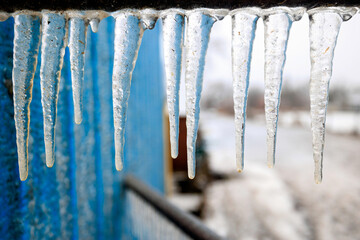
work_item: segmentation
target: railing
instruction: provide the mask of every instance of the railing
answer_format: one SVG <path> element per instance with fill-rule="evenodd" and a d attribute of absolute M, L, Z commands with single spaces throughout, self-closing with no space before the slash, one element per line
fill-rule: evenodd
<path fill-rule="evenodd" d="M 169 202 L 163 197 L 145 184 L 133 176 L 129 175 L 124 178 L 125 199 L 126 211 L 125 216 L 127 220 L 126 235 L 134 237 L 138 239 L 155 239 L 159 240 L 164 239 L 185 239 L 208 240 L 218 240 L 222 238 L 208 228 L 200 221 L 191 215 L 181 210 Z"/>

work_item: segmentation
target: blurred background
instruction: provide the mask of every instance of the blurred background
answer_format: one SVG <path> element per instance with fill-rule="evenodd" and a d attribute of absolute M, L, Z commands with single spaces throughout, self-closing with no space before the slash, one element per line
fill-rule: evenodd
<path fill-rule="evenodd" d="M 322 184 L 314 184 L 313 173 L 312 143 L 310 130 L 309 93 L 310 66 L 309 45 L 309 21 L 306 13 L 299 22 L 294 22 L 291 29 L 284 72 L 277 138 L 276 161 L 275 169 L 268 169 L 266 162 L 266 134 L 264 110 L 264 34 L 262 18 L 258 20 L 253 49 L 245 137 L 245 167 L 242 173 L 237 173 L 235 163 L 235 131 L 233 115 L 231 56 L 231 18 L 227 17 L 223 20 L 214 24 L 207 53 L 201 104 L 199 151 L 198 163 L 206 167 L 198 168 L 197 176 L 193 182 L 186 179 L 185 165 L 180 172 L 178 159 L 174 160 L 174 183 L 170 196 L 171 201 L 183 209 L 194 213 L 204 220 L 207 226 L 221 235 L 231 239 L 360 239 L 360 186 L 358 175 L 360 168 L 360 47 L 360 16 L 356 15 L 350 20 L 342 24 L 335 52 L 332 79 L 330 83 L 330 100 L 328 108 L 324 157 L 324 178 Z M 182 79 L 180 104 L 183 117 L 185 114 L 185 94 L 184 79 Z M 185 134 L 184 126 L 180 130 L 180 134 Z"/>

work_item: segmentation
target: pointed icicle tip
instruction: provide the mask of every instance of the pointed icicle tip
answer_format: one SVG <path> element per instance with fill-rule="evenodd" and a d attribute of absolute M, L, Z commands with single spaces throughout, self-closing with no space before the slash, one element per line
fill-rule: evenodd
<path fill-rule="evenodd" d="M 205 61 L 205 57 L 208 45 L 211 29 L 216 19 L 212 15 L 205 14 L 203 10 L 195 10 L 187 12 L 186 40 L 185 41 L 186 66 L 185 74 L 186 96 L 186 116 L 187 138 L 187 152 L 188 174 L 190 179 L 195 177 L 196 161 L 195 157 L 197 133 L 199 125 L 200 103 L 200 99 L 202 88 L 203 76 Z"/>
<path fill-rule="evenodd" d="M 265 111 L 267 134 L 267 158 L 269 167 L 273 167 L 275 162 L 276 139 L 278 119 L 283 72 L 286 58 L 286 51 L 289 34 L 292 23 L 292 17 L 285 11 L 277 11 L 273 14 L 263 16 L 264 20 L 265 48 L 265 92 L 264 96 L 265 104 Z"/>
<path fill-rule="evenodd" d="M 45 11 L 47 12 L 43 12 L 42 21 L 41 65 L 40 72 L 41 94 L 41 99 L 43 111 L 44 125 L 44 135 L 46 159 L 46 164 L 49 168 L 53 166 L 55 159 L 55 131 L 56 123 L 57 105 L 59 90 L 59 85 L 64 54 L 65 54 L 66 30 L 66 26 L 67 24 L 64 15 L 58 13 Z"/>
<path fill-rule="evenodd" d="M 321 184 L 322 182 L 322 176 L 315 176 L 314 179 L 316 184 Z"/>
<path fill-rule="evenodd" d="M 71 71 L 72 89 L 73 95 L 74 109 L 74 113 L 75 123 L 79 125 L 82 121 L 83 113 L 83 95 L 84 75 L 85 57 L 86 43 L 87 23 L 83 18 L 75 17 L 70 19 L 69 44 Z"/>
<path fill-rule="evenodd" d="M 140 21 L 136 14 L 130 11 L 120 11 L 114 14 L 115 20 L 114 58 L 113 74 L 112 81 L 114 128 L 115 150 L 115 160 L 117 171 L 122 169 L 124 153 L 125 138 L 126 116 L 130 92 L 132 73 L 134 69 L 143 33 L 143 29 Z"/>
<path fill-rule="evenodd" d="M 237 171 L 240 172 L 244 169 L 244 137 L 245 131 L 246 107 L 248 94 L 252 47 L 255 35 L 256 25 L 258 19 L 257 8 L 249 8 L 249 9 L 238 11 L 232 13 L 232 63 L 233 85 L 234 116 L 235 118 L 235 133 L 236 155 L 236 163 Z"/>
<path fill-rule="evenodd" d="M 182 49 L 183 40 L 184 22 L 184 16 L 177 11 L 168 12 L 162 17 L 163 27 L 163 47 L 165 71 L 167 87 L 167 101 L 169 117 L 170 131 L 171 157 L 175 159 L 178 155 L 179 122 L 179 97 L 180 85 L 181 71 Z"/>
<path fill-rule="evenodd" d="M 14 40 L 13 63 L 13 71 L 12 75 L 14 108 L 14 115 L 16 131 L 16 136 L 18 159 L 19 169 L 19 173 L 21 181 L 26 180 L 28 175 L 28 146 L 30 117 L 30 105 L 32 98 L 33 83 L 40 43 L 40 17 L 25 14 L 14 15 Z"/>
<path fill-rule="evenodd" d="M 121 171 L 123 168 L 123 163 L 122 156 L 117 156 L 114 158 L 118 161 L 115 162 L 115 166 L 117 171 Z"/>
<path fill-rule="evenodd" d="M 323 158 L 323 154 L 325 138 L 325 131 L 326 113 L 329 95 L 329 85 L 332 73 L 332 63 L 338 35 L 343 19 L 337 12 L 328 11 L 328 9 L 321 10 L 310 13 L 310 35 L 310 51 L 311 63 L 310 86 L 310 102 L 311 124 L 312 135 L 313 155 L 315 167 L 314 174 L 316 183 L 320 183 L 322 179 Z"/>
<path fill-rule="evenodd" d="M 194 179 L 195 177 L 195 173 L 191 172 L 188 171 L 188 178 L 190 179 Z"/>

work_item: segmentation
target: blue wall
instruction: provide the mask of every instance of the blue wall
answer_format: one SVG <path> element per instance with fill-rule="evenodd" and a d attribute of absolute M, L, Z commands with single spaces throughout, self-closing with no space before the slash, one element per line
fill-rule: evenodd
<path fill-rule="evenodd" d="M 19 181 L 11 85 L 13 32 L 13 18 L 0 23 L 0 165 L 2 172 L 0 176 L 0 234 L 2 239 L 119 239 L 126 231 L 122 218 L 125 206 L 121 186 L 122 177 L 127 173 L 132 173 L 160 191 L 164 192 L 164 169 L 163 118 L 164 92 L 159 44 L 160 28 L 159 24 L 152 30 L 145 31 L 136 66 L 133 75 L 126 130 L 125 159 L 123 172 L 116 172 L 114 164 L 113 126 L 112 114 L 111 81 L 113 58 L 113 33 L 114 21 L 111 17 L 101 21 L 98 34 L 88 31 L 84 89 L 84 118 L 81 126 L 73 123 L 73 109 L 69 63 L 69 53 L 66 51 L 61 80 L 56 135 L 56 161 L 53 168 L 46 168 L 45 161 L 42 116 L 40 94 L 39 63 L 34 81 L 33 98 L 31 105 L 31 114 L 29 146 L 29 178 L 24 182 Z"/>

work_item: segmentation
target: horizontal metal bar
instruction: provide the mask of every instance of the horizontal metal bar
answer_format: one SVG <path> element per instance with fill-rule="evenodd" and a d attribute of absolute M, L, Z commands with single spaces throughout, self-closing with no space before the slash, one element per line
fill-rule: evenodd
<path fill-rule="evenodd" d="M 135 193 L 155 209 L 162 215 L 170 221 L 176 226 L 183 232 L 191 238 L 197 240 L 218 240 L 222 238 L 208 228 L 200 221 L 191 215 L 181 210 L 172 204 L 159 194 L 150 188 L 145 184 L 133 176 L 127 175 L 124 180 L 125 189 L 130 190 Z"/>
<path fill-rule="evenodd" d="M 353 0 L 349 1 L 343 0 L 245 0 L 241 1 L 237 0 L 173 0 L 140 0 L 136 1 L 132 0 L 124 0 L 120 1 L 116 0 L 82 0 L 78 1 L 70 0 L 36 0 L 32 1 L 26 0 L 0 0 L 0 11 L 13 12 L 19 10 L 41 10 L 45 9 L 54 10 L 67 10 L 71 9 L 84 10 L 97 10 L 114 11 L 126 8 L 138 8 L 136 9 L 149 8 L 159 9 L 176 8 L 191 9 L 200 7 L 213 8 L 221 8 L 234 9 L 243 7 L 258 6 L 256 7 L 267 8 L 277 6 L 290 6 L 288 7 L 301 6 L 309 8 L 324 6 L 360 6 L 360 0 Z"/>

